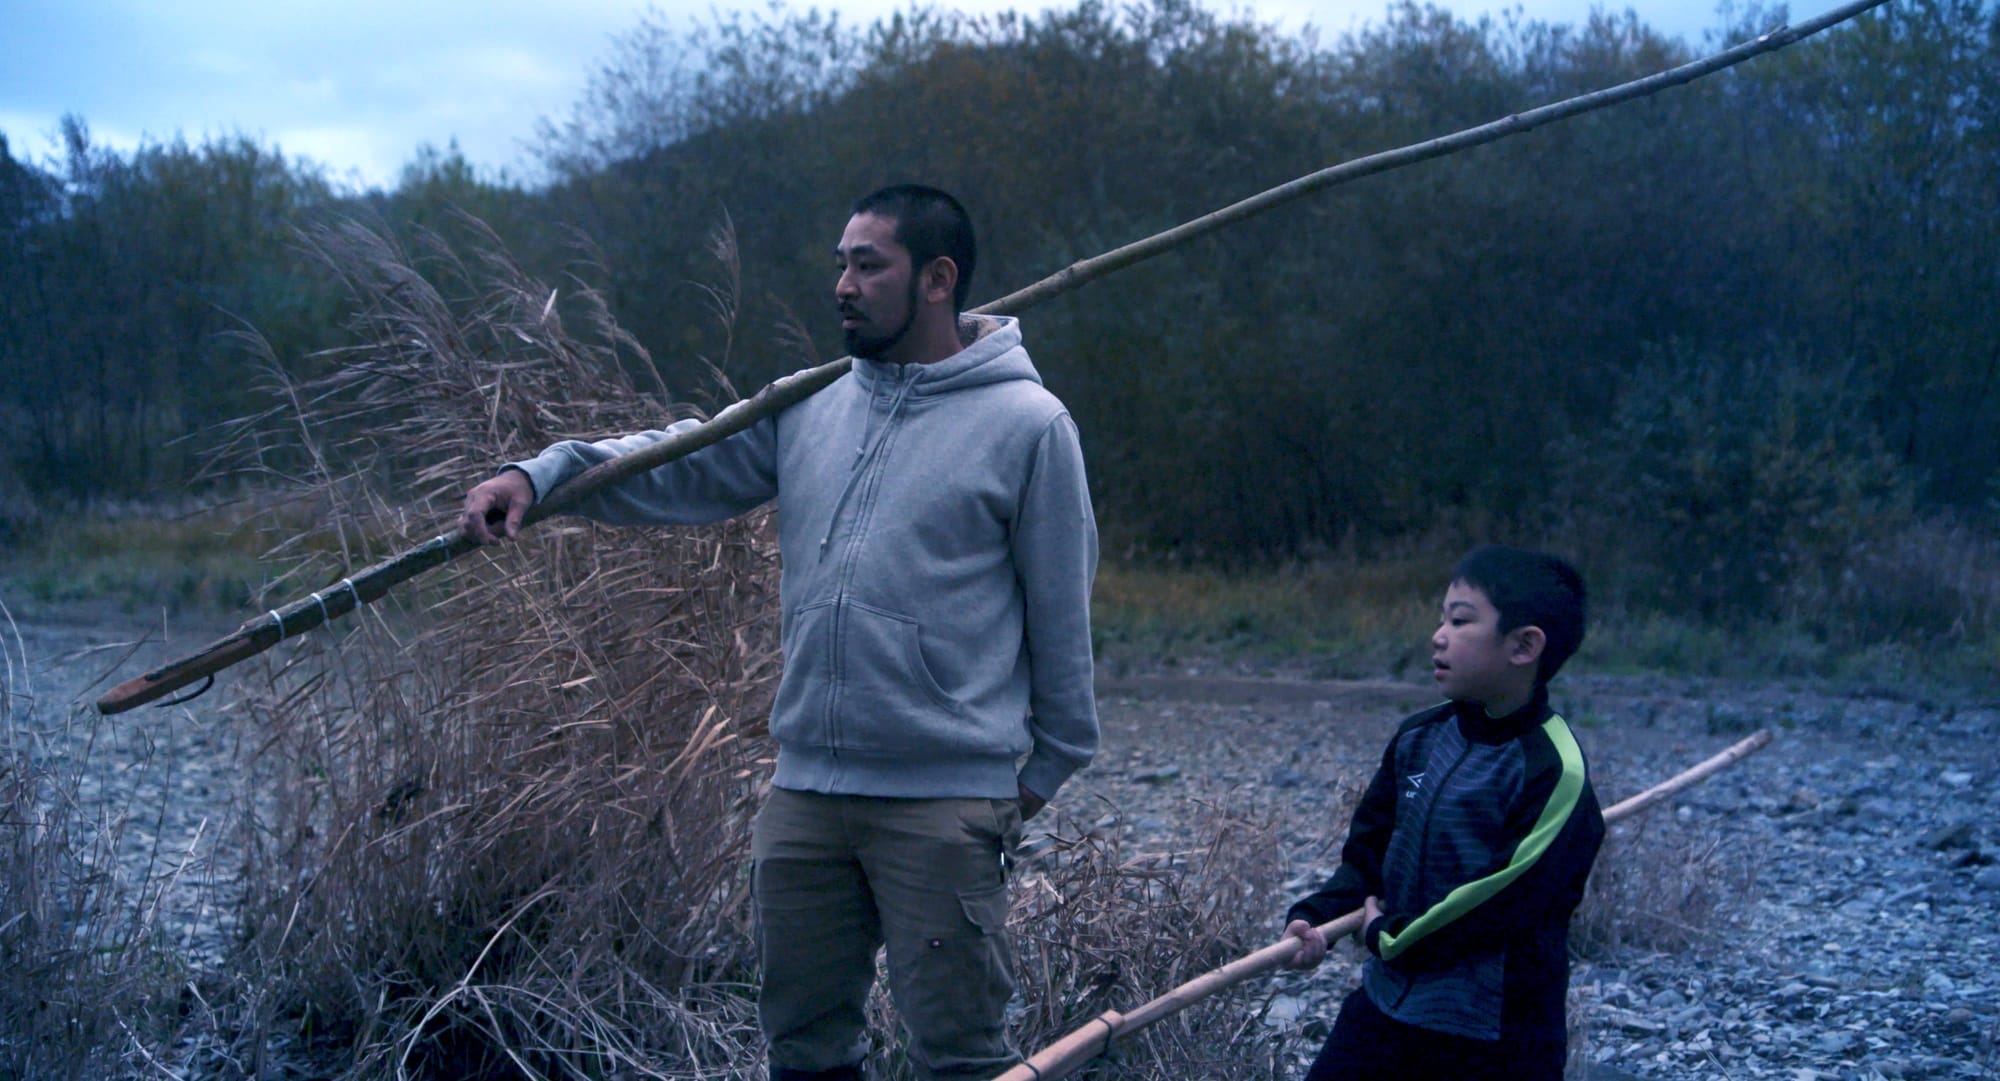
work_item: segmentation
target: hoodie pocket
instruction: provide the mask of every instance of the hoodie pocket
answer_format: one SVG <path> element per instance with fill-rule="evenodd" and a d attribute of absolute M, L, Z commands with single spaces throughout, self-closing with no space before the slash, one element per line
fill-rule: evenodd
<path fill-rule="evenodd" d="M 864 604 L 828 600 L 796 610 L 783 635 L 785 672 L 773 711 L 771 731 L 781 745 L 803 750 L 809 748 L 876 754 L 949 752 L 1004 753 L 1007 748 L 997 733 L 983 731 L 967 714 L 966 707 L 943 688 L 925 661 L 919 624 L 910 618 Z"/>
<path fill-rule="evenodd" d="M 839 663 L 842 688 L 842 712 L 865 721 L 869 718 L 891 719 L 942 709 L 954 714 L 962 712 L 963 705 L 944 690 L 931 671 L 923 653 L 921 629 L 917 620 L 850 600 L 844 613 Z"/>

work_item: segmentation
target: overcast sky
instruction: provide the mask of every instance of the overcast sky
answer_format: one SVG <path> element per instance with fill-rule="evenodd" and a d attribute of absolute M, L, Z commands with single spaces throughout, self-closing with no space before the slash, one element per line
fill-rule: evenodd
<path fill-rule="evenodd" d="M 95 142 L 128 151 L 139 142 L 243 134 L 321 163 L 349 185 L 390 186 L 420 145 L 457 143 L 481 169 L 532 178 L 533 161 L 523 150 L 539 118 L 565 118 L 614 37 L 639 25 L 650 6 L 677 27 L 729 4 L 668 0 L 650 5 L 640 0 L 352 0 L 301 2 L 274 0 L 0 0 L 0 126 L 17 158 L 42 159 L 54 152 L 59 117 L 72 112 L 85 119 Z M 1387 0 L 1260 0 L 1248 5 L 1209 3 L 1218 10 L 1243 10 L 1292 30 L 1307 22 L 1336 33 L 1382 17 Z M 1718 22 L 1712 0 L 1635 0 L 1629 5 L 1653 28 L 1695 41 Z M 1528 17 L 1575 23 L 1589 11 L 1590 0 L 1521 0 Z M 965 0 L 936 6 L 983 12 L 1074 7 L 1075 0 Z M 865 23 L 910 4 L 896 0 L 838 0 L 831 4 L 849 22 Z M 1468 18 L 1503 7 L 1504 0 L 1451 0 L 1443 5 Z M 1803 17 L 1827 5 L 1809 2 L 1797 7 Z"/>

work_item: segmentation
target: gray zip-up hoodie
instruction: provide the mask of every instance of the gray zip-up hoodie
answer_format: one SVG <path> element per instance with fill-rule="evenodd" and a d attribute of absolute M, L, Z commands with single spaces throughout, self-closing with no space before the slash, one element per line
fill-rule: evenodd
<path fill-rule="evenodd" d="M 961 316 L 961 352 L 929 365 L 897 365 L 857 359 L 850 374 L 779 416 L 587 499 L 570 512 L 610 524 L 691 524 L 728 518 L 777 498 L 785 666 L 769 726 L 780 748 L 773 783 L 789 789 L 872 796 L 1013 798 L 1017 783 L 1045 799 L 1093 756 L 1098 741 L 1088 611 L 1098 543 L 1076 428 L 1062 404 L 1043 387 L 1010 318 Z M 565 441 L 516 464 L 542 494 L 592 465 L 649 444 L 694 421 L 593 443 Z"/>

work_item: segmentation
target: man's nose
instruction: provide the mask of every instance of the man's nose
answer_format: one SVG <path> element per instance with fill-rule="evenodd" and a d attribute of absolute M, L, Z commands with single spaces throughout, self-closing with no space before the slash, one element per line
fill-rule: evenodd
<path fill-rule="evenodd" d="M 849 271 L 843 270 L 837 277 L 834 291 L 837 299 L 844 299 L 858 295 L 859 291 L 853 282 Z"/>

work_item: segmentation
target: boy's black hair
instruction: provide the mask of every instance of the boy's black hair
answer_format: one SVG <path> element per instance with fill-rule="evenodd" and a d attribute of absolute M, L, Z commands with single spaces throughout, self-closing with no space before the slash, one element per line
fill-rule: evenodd
<path fill-rule="evenodd" d="M 1546 684 L 1577 649 L 1584 637 L 1586 617 L 1586 590 L 1581 576 L 1571 564 L 1555 555 L 1496 545 L 1477 546 L 1460 560 L 1453 572 L 1452 581 L 1476 588 L 1486 595 L 1498 613 L 1498 631 L 1503 635 L 1519 627 L 1533 625 L 1542 630 L 1546 639 L 1537 674 L 1537 684 Z"/>
<path fill-rule="evenodd" d="M 954 315 L 963 311 L 968 297 L 976 260 L 976 244 L 970 216 L 956 198 L 937 188 L 914 184 L 902 184 L 881 188 L 854 203 L 852 215 L 873 214 L 895 222 L 894 238 L 911 253 L 913 275 L 940 256 L 951 258 L 959 272 L 953 298 Z"/>

